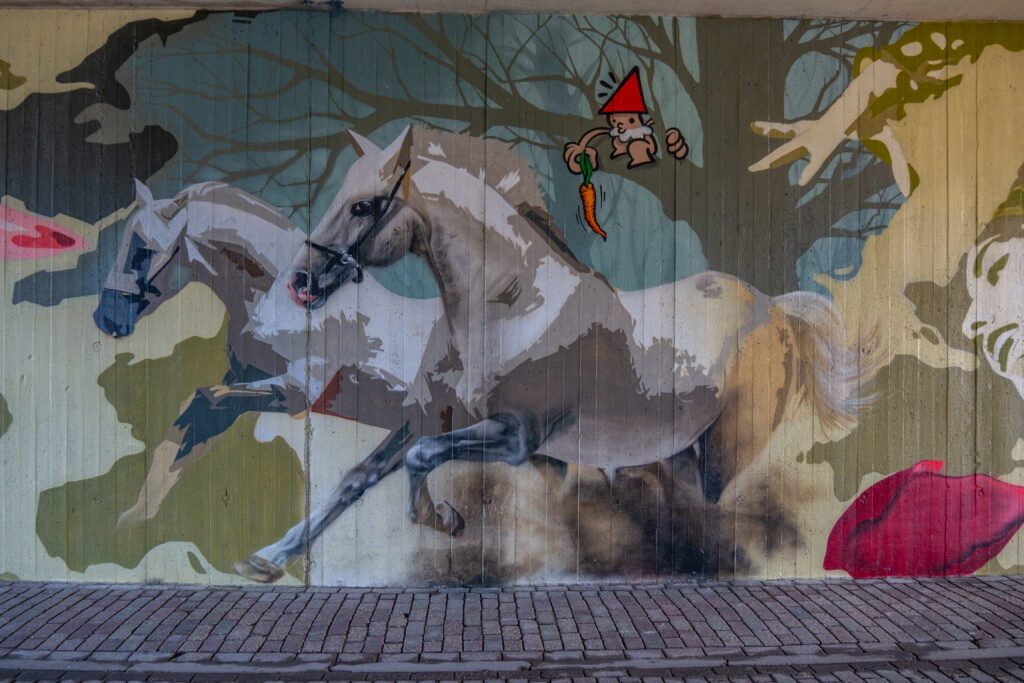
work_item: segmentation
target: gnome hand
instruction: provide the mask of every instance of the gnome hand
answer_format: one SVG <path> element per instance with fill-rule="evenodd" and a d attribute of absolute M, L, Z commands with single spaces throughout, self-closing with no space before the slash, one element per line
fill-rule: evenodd
<path fill-rule="evenodd" d="M 582 174 L 583 171 L 579 161 L 579 155 L 586 153 L 592 168 L 596 170 L 598 166 L 598 156 L 596 150 L 583 144 L 576 142 L 569 142 L 565 145 L 563 157 L 570 171 L 575 174 Z"/>
<path fill-rule="evenodd" d="M 677 128 L 669 128 L 666 132 L 665 139 L 668 152 L 681 161 L 687 157 L 689 150 L 685 138 Z"/>

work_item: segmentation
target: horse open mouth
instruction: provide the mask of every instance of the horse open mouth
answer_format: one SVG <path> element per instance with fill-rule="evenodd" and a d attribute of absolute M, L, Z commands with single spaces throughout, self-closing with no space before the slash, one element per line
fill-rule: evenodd
<path fill-rule="evenodd" d="M 288 283 L 287 288 L 293 301 L 298 305 L 303 306 L 311 310 L 319 308 L 326 302 L 326 296 L 312 292 L 306 287 L 300 287 L 296 288 L 293 283 Z"/>

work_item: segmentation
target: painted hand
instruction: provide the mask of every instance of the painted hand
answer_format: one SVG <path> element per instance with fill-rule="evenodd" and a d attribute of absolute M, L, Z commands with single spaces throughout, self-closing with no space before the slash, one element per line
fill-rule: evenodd
<path fill-rule="evenodd" d="M 565 145 L 563 157 L 570 171 L 575 174 L 582 174 L 583 172 L 578 157 L 585 152 L 590 162 L 593 169 L 597 169 L 598 165 L 598 158 L 597 151 L 594 149 L 576 142 L 570 142 Z"/>
<path fill-rule="evenodd" d="M 911 168 L 886 119 L 872 117 L 870 106 L 879 96 L 895 86 L 899 70 L 895 65 L 881 60 L 867 66 L 820 118 L 799 120 L 791 123 L 756 121 L 751 124 L 752 131 L 763 136 L 790 140 L 750 166 L 749 171 L 754 172 L 780 167 L 802 158 L 808 158 L 808 163 L 802 171 L 798 181 L 802 186 L 810 182 L 845 140 L 870 140 L 886 148 L 893 171 L 894 179 L 905 196 L 911 193 Z"/>
<path fill-rule="evenodd" d="M 669 153 L 679 160 L 683 160 L 687 157 L 689 150 L 685 138 L 677 128 L 669 128 L 665 135 L 666 147 Z"/>

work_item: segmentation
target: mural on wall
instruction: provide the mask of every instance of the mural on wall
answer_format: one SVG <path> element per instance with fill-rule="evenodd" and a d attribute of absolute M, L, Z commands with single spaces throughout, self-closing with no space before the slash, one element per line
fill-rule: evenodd
<path fill-rule="evenodd" d="M 1024 308 L 1024 139 L 1013 135 L 1024 64 L 1024 31 L 1019 26 L 575 16 L 362 14 L 338 12 L 0 12 L 18 38 L 0 49 L 0 127 L 28 136 L 1 136 L 3 343 L 0 347 L 0 497 L 5 526 L 0 575 L 30 579 L 379 584 L 544 582 L 666 576 L 874 576 L 1020 572 L 1024 515 Z M 41 35 L 62 47 L 41 55 Z"/>

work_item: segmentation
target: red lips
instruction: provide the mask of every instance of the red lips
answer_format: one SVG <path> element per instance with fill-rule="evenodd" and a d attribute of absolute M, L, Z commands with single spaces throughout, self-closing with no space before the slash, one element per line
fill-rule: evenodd
<path fill-rule="evenodd" d="M 895 576 L 941 576 L 973 573 L 998 554 L 1024 522 L 1024 488 L 983 475 L 952 477 L 938 474 L 944 463 L 939 461 L 922 461 L 873 485 L 860 494 L 839 519 L 830 534 L 823 565 L 825 569 L 843 569 L 856 578 Z"/>

